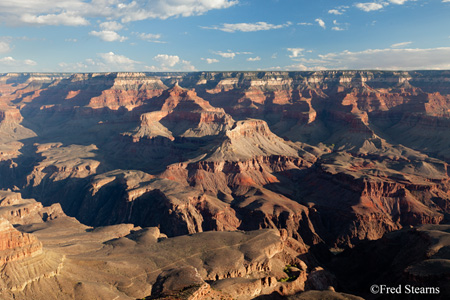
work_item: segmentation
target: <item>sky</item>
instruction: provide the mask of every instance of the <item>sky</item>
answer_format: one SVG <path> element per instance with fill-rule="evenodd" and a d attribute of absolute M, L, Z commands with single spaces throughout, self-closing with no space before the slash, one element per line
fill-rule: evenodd
<path fill-rule="evenodd" d="M 13 72 L 90 72 L 135 71 L 153 72 L 168 71 L 221 71 L 274 70 L 301 71 L 335 69 L 366 69 L 395 70 L 450 69 L 450 0 L 367 0 L 359 1 L 319 0 L 58 0 L 0 0 L 0 73 Z"/>

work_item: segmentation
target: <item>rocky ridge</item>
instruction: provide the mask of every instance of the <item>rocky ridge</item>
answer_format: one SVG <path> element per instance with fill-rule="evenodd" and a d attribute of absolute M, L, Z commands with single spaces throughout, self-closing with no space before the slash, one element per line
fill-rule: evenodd
<path fill-rule="evenodd" d="M 7 213 L 0 223 L 0 253 L 1 275 L 4 279 L 0 285 L 0 294 L 3 299 L 46 299 L 50 298 L 71 299 L 82 299 L 86 297 L 129 299 L 149 297 L 158 299 L 179 294 L 189 295 L 190 299 L 215 299 L 220 296 L 229 299 L 244 299 L 274 293 L 287 295 L 307 289 L 306 283 L 323 281 L 328 275 L 324 274 L 320 277 L 311 273 L 306 263 L 298 258 L 298 254 L 305 254 L 303 246 L 288 236 L 285 231 L 271 230 L 248 231 L 208 232 L 168 238 L 155 227 L 140 228 L 130 224 L 124 224 L 95 228 L 84 226 L 73 218 L 68 217 L 59 209 L 43 207 L 39 203 L 34 210 L 27 210 L 19 216 Z M 16 211 L 16 205 L 36 204 L 33 199 L 22 199 L 20 194 L 12 192 L 2 192 L 2 210 Z M 295 280 L 286 282 L 280 280 L 288 276 L 282 270 L 287 264 L 298 266 Z M 10 222 L 17 224 L 15 229 Z"/>

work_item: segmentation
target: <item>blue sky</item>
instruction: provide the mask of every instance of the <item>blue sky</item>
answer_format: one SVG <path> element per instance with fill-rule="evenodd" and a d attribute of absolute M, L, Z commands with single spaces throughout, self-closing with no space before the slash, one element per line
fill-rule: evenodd
<path fill-rule="evenodd" d="M 450 0 L 375 0 L 369 1 L 305 0 L 60 0 L 0 0 L 0 72 L 94 72 L 117 71 L 195 71 L 250 70 L 287 70 L 292 71 L 334 69 L 450 69 Z"/>

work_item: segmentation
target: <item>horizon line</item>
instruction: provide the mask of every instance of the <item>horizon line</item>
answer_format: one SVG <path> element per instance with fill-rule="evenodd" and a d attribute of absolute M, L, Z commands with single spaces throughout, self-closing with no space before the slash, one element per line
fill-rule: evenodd
<path fill-rule="evenodd" d="M 144 73 L 151 74 L 184 73 L 194 74 L 197 73 L 244 73 L 249 72 L 253 73 L 266 72 L 299 73 L 322 72 L 422 72 L 426 71 L 443 72 L 450 71 L 450 69 L 397 69 L 393 70 L 389 69 L 326 69 L 322 70 L 254 70 L 222 70 L 206 71 L 202 70 L 194 71 L 85 71 L 87 72 L 77 71 L 70 72 L 64 71 L 21 71 L 1 72 L 0 75 L 15 74 L 100 74 L 123 73 Z"/>

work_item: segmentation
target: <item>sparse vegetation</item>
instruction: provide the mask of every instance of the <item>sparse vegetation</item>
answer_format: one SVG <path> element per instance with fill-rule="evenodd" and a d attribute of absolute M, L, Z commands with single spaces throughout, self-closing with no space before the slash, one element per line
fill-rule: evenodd
<path fill-rule="evenodd" d="M 284 278 L 283 278 L 278 281 L 283 282 L 289 282 L 293 281 L 298 278 L 298 274 L 294 274 L 292 268 L 294 268 L 298 269 L 298 266 L 296 265 L 288 265 L 290 264 L 286 265 L 284 269 L 282 270 L 289 276 Z"/>

